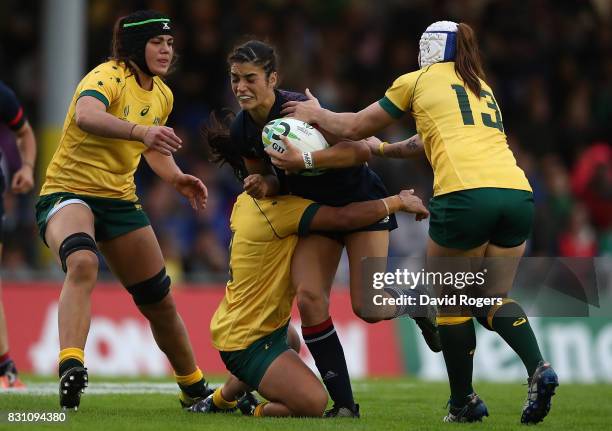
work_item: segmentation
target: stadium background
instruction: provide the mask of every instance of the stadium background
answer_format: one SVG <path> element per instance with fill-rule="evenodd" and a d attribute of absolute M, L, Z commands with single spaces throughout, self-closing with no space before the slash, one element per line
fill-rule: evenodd
<path fill-rule="evenodd" d="M 209 189 L 209 209 L 196 215 L 182 199 L 142 165 L 137 178 L 139 193 L 156 231 L 174 281 L 183 283 L 177 291 L 181 311 L 191 332 L 201 367 L 208 371 L 223 371 L 208 341 L 208 320 L 221 294 L 227 268 L 228 219 L 234 197 L 242 190 L 229 171 L 210 165 L 199 142 L 198 127 L 212 110 L 227 106 L 236 109 L 229 86 L 225 58 L 229 50 L 247 34 L 275 43 L 280 55 L 281 87 L 301 91 L 308 86 L 324 105 L 335 110 L 356 110 L 379 98 L 395 77 L 417 68 L 418 37 L 427 25 L 442 18 L 468 22 L 478 33 L 488 79 L 500 104 L 510 145 L 533 186 L 538 211 L 529 256 L 612 256 L 612 4 L 606 0 L 579 1 L 553 0 L 358 1 L 340 0 L 247 1 L 209 0 L 194 1 L 4 0 L 0 5 L 0 78 L 17 91 L 38 136 L 40 155 L 37 168 L 39 181 L 57 141 L 53 137 L 58 130 L 78 79 L 108 56 L 113 20 L 136 9 L 149 7 L 168 13 L 175 21 L 178 68 L 168 81 L 175 94 L 174 111 L 169 123 L 185 141 L 177 160 L 184 170 L 202 178 Z M 57 350 L 55 304 L 62 275 L 38 240 L 33 210 L 36 194 L 21 197 L 5 194 L 6 215 L 2 269 L 4 300 L 8 316 L 12 353 L 22 370 L 53 374 Z M 345 260 L 338 273 L 333 308 L 353 376 L 411 374 L 433 379 L 445 378 L 441 356 L 431 355 L 423 348 L 409 320 L 368 326 L 352 316 L 344 287 L 347 275 Z M 109 374 L 163 374 L 169 370 L 128 297 L 112 281 L 112 276 L 104 269 L 100 278 L 111 282 L 98 286 L 88 350 L 89 367 L 95 372 Z M 564 380 L 612 382 L 612 292 L 600 292 L 602 316 L 585 319 L 538 319 L 534 325 L 543 342 L 543 349 Z M 486 379 L 523 379 L 520 363 L 494 335 L 483 331 L 478 333 L 477 376 Z M 425 161 L 372 161 L 392 193 L 408 185 L 426 200 L 431 196 L 431 171 Z M 63 4 L 83 11 L 77 18 L 84 33 L 82 56 L 65 45 L 59 53 L 48 50 L 49 16 Z M 428 226 L 400 216 L 401 228 L 392 234 L 391 256 L 423 256 Z M 60 120 L 49 124 L 45 105 L 57 87 L 45 65 L 52 64 L 56 74 L 63 73 L 64 61 L 78 59 L 80 75 L 59 103 Z M 6 173 L 15 169 L 15 151 L 9 130 L 0 130 Z M 414 125 L 408 120 L 387 130 L 383 138 L 393 141 L 414 134 Z M 59 17 L 50 27 L 75 27 L 74 16 Z"/>

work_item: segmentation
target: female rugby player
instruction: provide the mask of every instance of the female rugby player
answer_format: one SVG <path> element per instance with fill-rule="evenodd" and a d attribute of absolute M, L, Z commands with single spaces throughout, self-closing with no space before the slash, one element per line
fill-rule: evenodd
<path fill-rule="evenodd" d="M 232 235 L 230 250 L 230 279 L 227 284 L 225 296 L 215 313 L 210 325 L 213 343 L 232 376 L 226 384 L 207 399 L 194 405 L 190 410 L 197 412 L 214 412 L 236 408 L 237 398 L 250 389 L 255 389 L 270 402 L 258 404 L 252 413 L 256 416 L 306 416 L 321 417 L 327 404 L 327 393 L 319 380 L 288 345 L 287 333 L 291 309 L 296 292 L 292 285 L 290 272 L 293 253 L 299 238 L 313 231 L 350 231 L 370 224 L 397 211 L 416 213 L 418 219 L 426 218 L 428 213 L 419 198 L 404 190 L 398 195 L 367 201 L 352 203 L 342 207 L 325 206 L 297 196 L 288 195 L 256 199 L 245 192 L 238 196 L 230 220 Z M 233 150 L 227 128 L 219 127 L 213 116 L 213 121 L 204 131 L 205 140 L 213 150 L 216 162 L 229 164 L 241 181 L 249 175 L 240 154 Z"/>
<path fill-rule="evenodd" d="M 18 99 L 10 88 L 0 81 L 0 123 L 4 124 L 14 133 L 21 160 L 21 167 L 15 173 L 12 180 L 11 189 L 12 193 L 28 193 L 34 185 L 34 167 L 36 156 L 36 140 L 31 126 Z M 8 333 L 2 298 L 2 290 L 0 285 L 0 389 L 17 388 L 25 387 L 18 375 L 16 366 L 9 353 Z M 2 241 L 4 214 L 4 208 L 2 196 L 5 190 L 4 175 L 0 171 L 0 259 L 2 255 Z"/>
<path fill-rule="evenodd" d="M 304 95 L 277 89 L 278 80 L 276 55 L 272 47 L 260 41 L 250 41 L 235 48 L 228 58 L 233 92 L 241 108 L 231 126 L 232 143 L 243 157 L 249 175 L 244 180 L 245 191 L 254 198 L 260 198 L 289 193 L 327 205 L 342 206 L 350 203 L 387 197 L 388 193 L 379 177 L 364 164 L 370 155 L 365 142 L 340 142 L 325 150 L 313 153 L 313 162 L 315 168 L 333 168 L 318 176 L 286 175 L 283 170 L 274 169 L 262 144 L 261 132 L 267 122 L 281 117 L 281 106 L 288 101 L 307 99 Z M 372 278 L 362 272 L 362 258 L 367 257 L 387 258 L 390 231 L 398 226 L 392 213 L 365 227 L 349 232 L 338 232 L 325 235 L 315 234 L 299 239 L 292 264 L 291 275 L 297 290 L 297 301 L 302 321 L 302 334 L 334 403 L 334 408 L 327 412 L 328 416 L 359 416 L 358 407 L 354 402 L 343 350 L 329 314 L 329 295 L 343 247 L 346 246 L 349 261 L 352 308 L 358 316 L 369 322 L 377 321 L 384 317 L 370 313 L 362 280 Z M 434 319 L 420 318 L 416 321 L 422 328 L 428 342 L 436 351 L 440 350 Z M 385 259 L 380 259 L 367 268 L 370 273 L 386 271 Z M 383 316 L 390 319 L 395 315 Z"/>
<path fill-rule="evenodd" d="M 98 250 L 102 253 L 113 272 L 131 295 L 142 314 L 149 320 L 155 340 L 172 365 L 180 388 L 180 402 L 187 406 L 210 393 L 196 364 L 186 329 L 175 307 L 159 244 L 135 193 L 134 174 L 142 154 L 155 172 L 189 200 L 194 209 L 205 208 L 207 190 L 199 179 L 183 173 L 174 162 L 172 155 L 182 144 L 170 127 L 164 126 L 172 109 L 174 95 L 161 79 L 167 74 L 173 60 L 173 40 L 171 19 L 155 11 L 139 11 L 118 20 L 114 29 L 112 59 L 94 69 L 79 83 L 68 111 L 59 145 L 48 168 L 36 209 L 41 238 L 50 248 L 66 275 L 60 298 L 58 311 L 60 344 L 59 364 L 60 386 L 60 405 L 65 408 L 78 408 L 81 394 L 87 385 L 88 377 L 84 362 L 84 349 L 90 323 L 90 298 L 98 273 Z"/>
<path fill-rule="evenodd" d="M 314 96 L 305 102 L 287 101 L 282 112 L 318 126 L 336 136 L 357 139 L 371 135 L 387 126 L 407 112 L 413 116 L 426 153 L 434 172 L 434 196 L 430 203 L 431 216 L 427 257 L 505 257 L 507 274 L 499 282 L 507 286 L 493 286 L 497 291 L 508 292 L 531 229 L 534 208 L 531 188 L 507 144 L 500 110 L 492 91 L 485 81 L 475 34 L 467 24 L 444 21 L 430 25 L 421 37 L 419 58 L 420 70 L 400 76 L 387 91 L 383 98 L 357 113 L 335 113 L 321 108 Z M 554 370 L 542 358 L 536 339 L 523 309 L 514 301 L 507 299 L 502 303 L 479 311 L 478 321 L 490 330 L 496 331 L 517 352 L 527 369 L 529 388 L 521 419 L 522 423 L 538 423 L 548 414 L 558 380 Z M 451 388 L 450 411 L 444 420 L 449 422 L 481 420 L 488 412 L 483 402 L 474 392 L 472 386 L 472 364 L 476 341 L 472 317 L 440 317 L 439 330 Z M 370 142 L 378 155 L 414 153 L 419 139 L 412 139 L 393 145 Z"/>

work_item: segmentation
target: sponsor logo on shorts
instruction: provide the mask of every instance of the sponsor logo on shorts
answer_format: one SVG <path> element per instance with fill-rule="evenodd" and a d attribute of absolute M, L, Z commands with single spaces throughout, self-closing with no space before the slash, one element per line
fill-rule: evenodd
<path fill-rule="evenodd" d="M 527 322 L 527 319 L 523 317 L 520 318 L 518 318 L 514 323 L 513 321 L 513 326 L 516 327 L 521 325 Z"/>
<path fill-rule="evenodd" d="M 389 216 L 385 216 L 379 223 L 380 224 L 384 224 L 389 223 L 390 219 L 390 217 Z"/>

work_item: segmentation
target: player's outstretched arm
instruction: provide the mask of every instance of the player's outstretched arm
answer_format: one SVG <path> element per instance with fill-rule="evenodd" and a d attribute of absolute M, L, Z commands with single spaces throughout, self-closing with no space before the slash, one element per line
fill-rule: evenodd
<path fill-rule="evenodd" d="M 417 134 L 405 140 L 394 143 L 390 143 L 384 142 L 374 136 L 366 139 L 368 145 L 372 155 L 380 157 L 405 159 L 418 157 L 424 155 L 424 145 L 419 135 Z"/>
<path fill-rule="evenodd" d="M 161 178 L 173 186 L 177 191 L 188 199 L 191 205 L 194 210 L 203 209 L 206 207 L 207 199 L 207 189 L 201 180 L 194 176 L 183 173 L 177 165 L 171 155 L 167 156 L 151 149 L 142 154 L 153 171 Z"/>
<path fill-rule="evenodd" d="M 415 214 L 415 219 L 418 221 L 425 219 L 429 216 L 429 212 L 419 197 L 415 196 L 413 190 L 402 190 L 399 194 L 382 199 L 360 202 L 355 202 L 343 207 L 337 207 L 323 206 L 318 210 L 313 219 L 310 226 L 310 230 L 318 231 L 343 231 L 352 230 L 367 226 L 374 223 L 395 212 L 402 211 Z"/>
<path fill-rule="evenodd" d="M 104 103 L 92 96 L 83 96 L 77 101 L 76 108 L 76 122 L 78 127 L 87 132 L 98 136 L 116 139 L 132 140 L 142 142 L 145 146 L 162 154 L 169 155 L 181 148 L 182 141 L 174 132 L 172 128 L 164 126 L 146 126 L 137 124 L 122 120 L 106 112 L 106 107 Z"/>
<path fill-rule="evenodd" d="M 325 109 L 320 106 L 317 99 L 306 88 L 306 94 L 310 100 L 301 102 L 295 101 L 286 102 L 283 106 L 282 114 L 299 119 L 310 124 L 316 125 L 321 129 L 339 137 L 355 140 L 362 139 L 371 136 L 392 123 L 395 119 L 382 108 L 377 101 L 357 113 L 336 113 Z"/>

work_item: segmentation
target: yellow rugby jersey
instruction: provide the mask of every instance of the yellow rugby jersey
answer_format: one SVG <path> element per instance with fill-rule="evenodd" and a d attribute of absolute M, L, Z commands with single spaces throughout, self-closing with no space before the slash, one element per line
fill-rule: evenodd
<path fill-rule="evenodd" d="M 72 99 L 64 124 L 60 142 L 47 169 L 46 178 L 40 194 L 44 195 L 56 192 L 71 192 L 79 194 L 133 201 L 137 201 L 136 190 L 133 176 L 146 146 L 140 142 L 100 137 L 81 130 L 76 123 L 75 111 L 77 99 L 82 96 L 92 96 L 103 102 L 107 107 L 106 111 L 118 118 L 134 123 L 147 126 L 165 124 L 173 106 L 173 94 L 159 77 L 154 77 L 152 90 L 148 91 L 139 86 L 135 77 L 123 63 L 109 61 L 98 66 L 85 76 L 79 84 Z"/>
<path fill-rule="evenodd" d="M 477 98 L 465 85 L 454 69 L 454 62 L 445 62 L 431 65 L 420 70 L 400 76 L 387 91 L 379 103 L 383 109 L 395 118 L 399 118 L 408 110 L 414 117 L 419 135 L 424 143 L 425 152 L 434 172 L 434 196 L 467 189 L 486 187 L 508 188 L 531 191 L 530 185 L 522 169 L 518 167 L 512 152 L 508 147 L 500 110 L 490 87 L 482 80 L 481 99 Z"/>
<path fill-rule="evenodd" d="M 290 269 L 293 252 L 298 240 L 298 235 L 306 235 L 310 228 L 310 224 L 320 205 L 311 201 L 295 196 L 288 195 L 256 200 L 242 192 L 234 205 L 230 220 L 232 239 L 230 247 L 230 279 L 227 284 L 225 296 L 216 311 L 210 323 L 213 344 L 219 351 L 233 351 L 245 349 L 255 341 L 283 326 L 288 322 L 295 291 L 290 279 Z"/>

